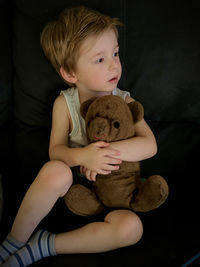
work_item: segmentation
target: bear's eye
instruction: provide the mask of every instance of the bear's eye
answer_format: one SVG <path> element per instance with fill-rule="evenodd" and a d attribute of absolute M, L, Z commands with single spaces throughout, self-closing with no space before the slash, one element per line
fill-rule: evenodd
<path fill-rule="evenodd" d="M 120 123 L 117 121 L 116 120 L 113 124 L 114 127 L 118 129 L 120 127 Z"/>

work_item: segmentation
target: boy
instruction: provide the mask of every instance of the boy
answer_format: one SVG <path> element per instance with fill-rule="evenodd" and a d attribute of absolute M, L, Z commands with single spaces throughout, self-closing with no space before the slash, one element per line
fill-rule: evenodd
<path fill-rule="evenodd" d="M 118 35 L 117 28 L 120 24 L 118 20 L 83 7 L 77 7 L 64 10 L 56 21 L 50 22 L 44 29 L 41 36 L 41 44 L 45 54 L 61 77 L 72 87 L 62 93 L 55 101 L 53 111 L 52 126 L 49 149 L 50 161 L 44 165 L 27 192 L 16 217 L 9 235 L 0 247 L 0 263 L 6 262 L 2 266 L 26 266 L 44 257 L 69 253 L 90 253 L 107 251 L 117 248 L 134 244 L 140 240 L 143 230 L 141 220 L 134 212 L 126 210 L 116 210 L 107 214 L 103 222 L 94 222 L 71 232 L 56 234 L 52 234 L 45 231 L 39 231 L 29 240 L 33 232 L 39 223 L 48 213 L 58 199 L 66 194 L 73 181 L 72 168 L 80 166 L 80 171 L 88 180 L 95 181 L 97 174 L 107 174 L 118 169 L 122 160 L 131 161 L 139 161 L 155 155 L 157 148 L 153 134 L 144 119 L 136 125 L 136 137 L 130 139 L 112 143 L 108 143 L 101 141 L 88 145 L 85 133 L 84 121 L 80 114 L 80 104 L 89 98 L 112 94 L 121 96 L 127 103 L 134 101 L 129 93 L 116 88 L 121 75 L 121 65 L 119 57 Z"/>

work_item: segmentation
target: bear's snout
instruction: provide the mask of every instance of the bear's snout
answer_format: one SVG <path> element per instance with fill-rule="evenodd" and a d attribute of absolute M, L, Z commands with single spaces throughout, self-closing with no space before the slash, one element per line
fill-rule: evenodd
<path fill-rule="evenodd" d="M 108 122 L 107 119 L 98 117 L 96 118 L 94 118 L 93 121 L 90 122 L 89 131 L 90 139 L 98 141 L 97 140 L 107 141 L 106 140 L 107 135 L 108 136 L 110 129 L 109 129 L 110 127 Z"/>

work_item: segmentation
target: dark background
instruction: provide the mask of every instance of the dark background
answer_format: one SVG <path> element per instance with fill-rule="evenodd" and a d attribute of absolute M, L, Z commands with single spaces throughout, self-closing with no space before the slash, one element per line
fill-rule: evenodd
<path fill-rule="evenodd" d="M 144 235 L 141 241 L 136 245 L 101 254 L 67 255 L 44 259 L 33 266 L 145 266 L 149 267 L 172 266 L 180 266 L 199 251 L 200 246 L 199 224 L 199 189 L 200 109 L 200 17 L 197 1 L 175 0 L 117 0 L 105 1 L 89 0 L 85 1 L 51 0 L 26 0 L 10 1 L 0 0 L 0 150 L 0 173 L 3 179 L 3 192 L 4 200 L 3 215 L 0 227 L 0 237 L 2 241 L 10 230 L 15 214 L 26 191 L 41 167 L 48 159 L 48 146 L 51 123 L 51 113 L 54 100 L 61 90 L 67 87 L 45 58 L 40 47 L 39 38 L 42 29 L 47 22 L 55 18 L 62 9 L 76 5 L 85 5 L 115 17 L 119 17 L 124 24 L 119 36 L 121 60 L 123 65 L 123 73 L 119 86 L 122 89 L 130 91 L 132 97 L 138 100 L 145 106 L 145 118 L 155 135 L 158 145 L 158 154 L 151 159 L 141 162 L 143 178 L 153 174 L 159 174 L 165 177 L 170 187 L 170 195 L 165 204 L 155 211 L 139 215 L 144 223 Z M 72 214 L 60 200 L 40 226 L 50 231 L 59 232 L 74 229 L 88 222 L 102 218 L 83 218 Z"/>

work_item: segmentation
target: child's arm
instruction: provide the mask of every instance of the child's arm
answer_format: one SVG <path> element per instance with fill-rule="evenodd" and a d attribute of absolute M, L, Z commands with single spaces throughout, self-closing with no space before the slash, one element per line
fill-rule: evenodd
<path fill-rule="evenodd" d="M 110 143 L 109 147 L 112 148 L 116 149 L 120 152 L 120 156 L 118 158 L 125 161 L 140 161 L 151 157 L 155 155 L 157 151 L 157 146 L 155 138 L 151 130 L 147 124 L 143 118 L 143 120 L 137 123 L 136 126 L 136 137 L 132 138 L 126 140 L 115 142 Z M 83 167 L 82 166 L 81 171 L 89 180 L 95 181 L 96 179 L 96 173 L 95 173 L 90 170 Z M 126 100 L 127 103 L 134 101 L 131 97 L 127 97 Z"/>
<path fill-rule="evenodd" d="M 116 149 L 121 152 L 119 157 L 121 160 L 134 162 L 135 161 L 140 161 L 151 157 L 155 155 L 157 151 L 157 147 L 156 142 L 154 136 L 149 127 L 143 119 L 142 121 L 137 123 L 136 128 L 136 137 L 121 141 L 117 141 L 112 143 L 111 142 L 109 147 L 112 148 Z M 88 169 L 84 168 L 81 168 L 81 172 L 90 180 L 95 181 L 96 179 L 96 173 L 93 172 Z"/>
<path fill-rule="evenodd" d="M 147 124 L 144 119 L 143 120 L 137 123 L 136 126 L 136 136 L 132 138 L 126 140 L 110 143 L 110 148 L 116 149 L 120 151 L 120 159 L 127 161 L 138 161 L 143 160 L 149 158 L 153 156 L 157 153 L 157 146 L 155 138 L 150 128 Z M 127 97 L 126 100 L 127 103 L 134 101 L 131 97 Z"/>
<path fill-rule="evenodd" d="M 63 95 L 60 95 L 55 101 L 53 109 L 51 134 L 50 138 L 49 153 L 51 160 L 59 160 L 65 162 L 69 167 L 78 166 L 82 166 L 95 172 L 101 174 L 106 174 L 118 168 L 117 165 L 121 163 L 121 160 L 116 158 L 120 153 L 115 149 L 110 149 L 110 145 L 102 141 L 97 142 L 89 145 L 83 148 L 68 148 L 68 135 L 71 129 L 72 124 L 67 105 Z"/>
<path fill-rule="evenodd" d="M 154 136 L 149 127 L 143 119 L 142 121 L 137 123 L 136 128 L 136 136 L 132 138 L 126 140 L 110 143 L 110 148 L 116 149 L 120 151 L 120 159 L 124 160 L 125 161 L 140 161 L 149 158 L 153 156 L 157 153 L 157 145 Z"/>

